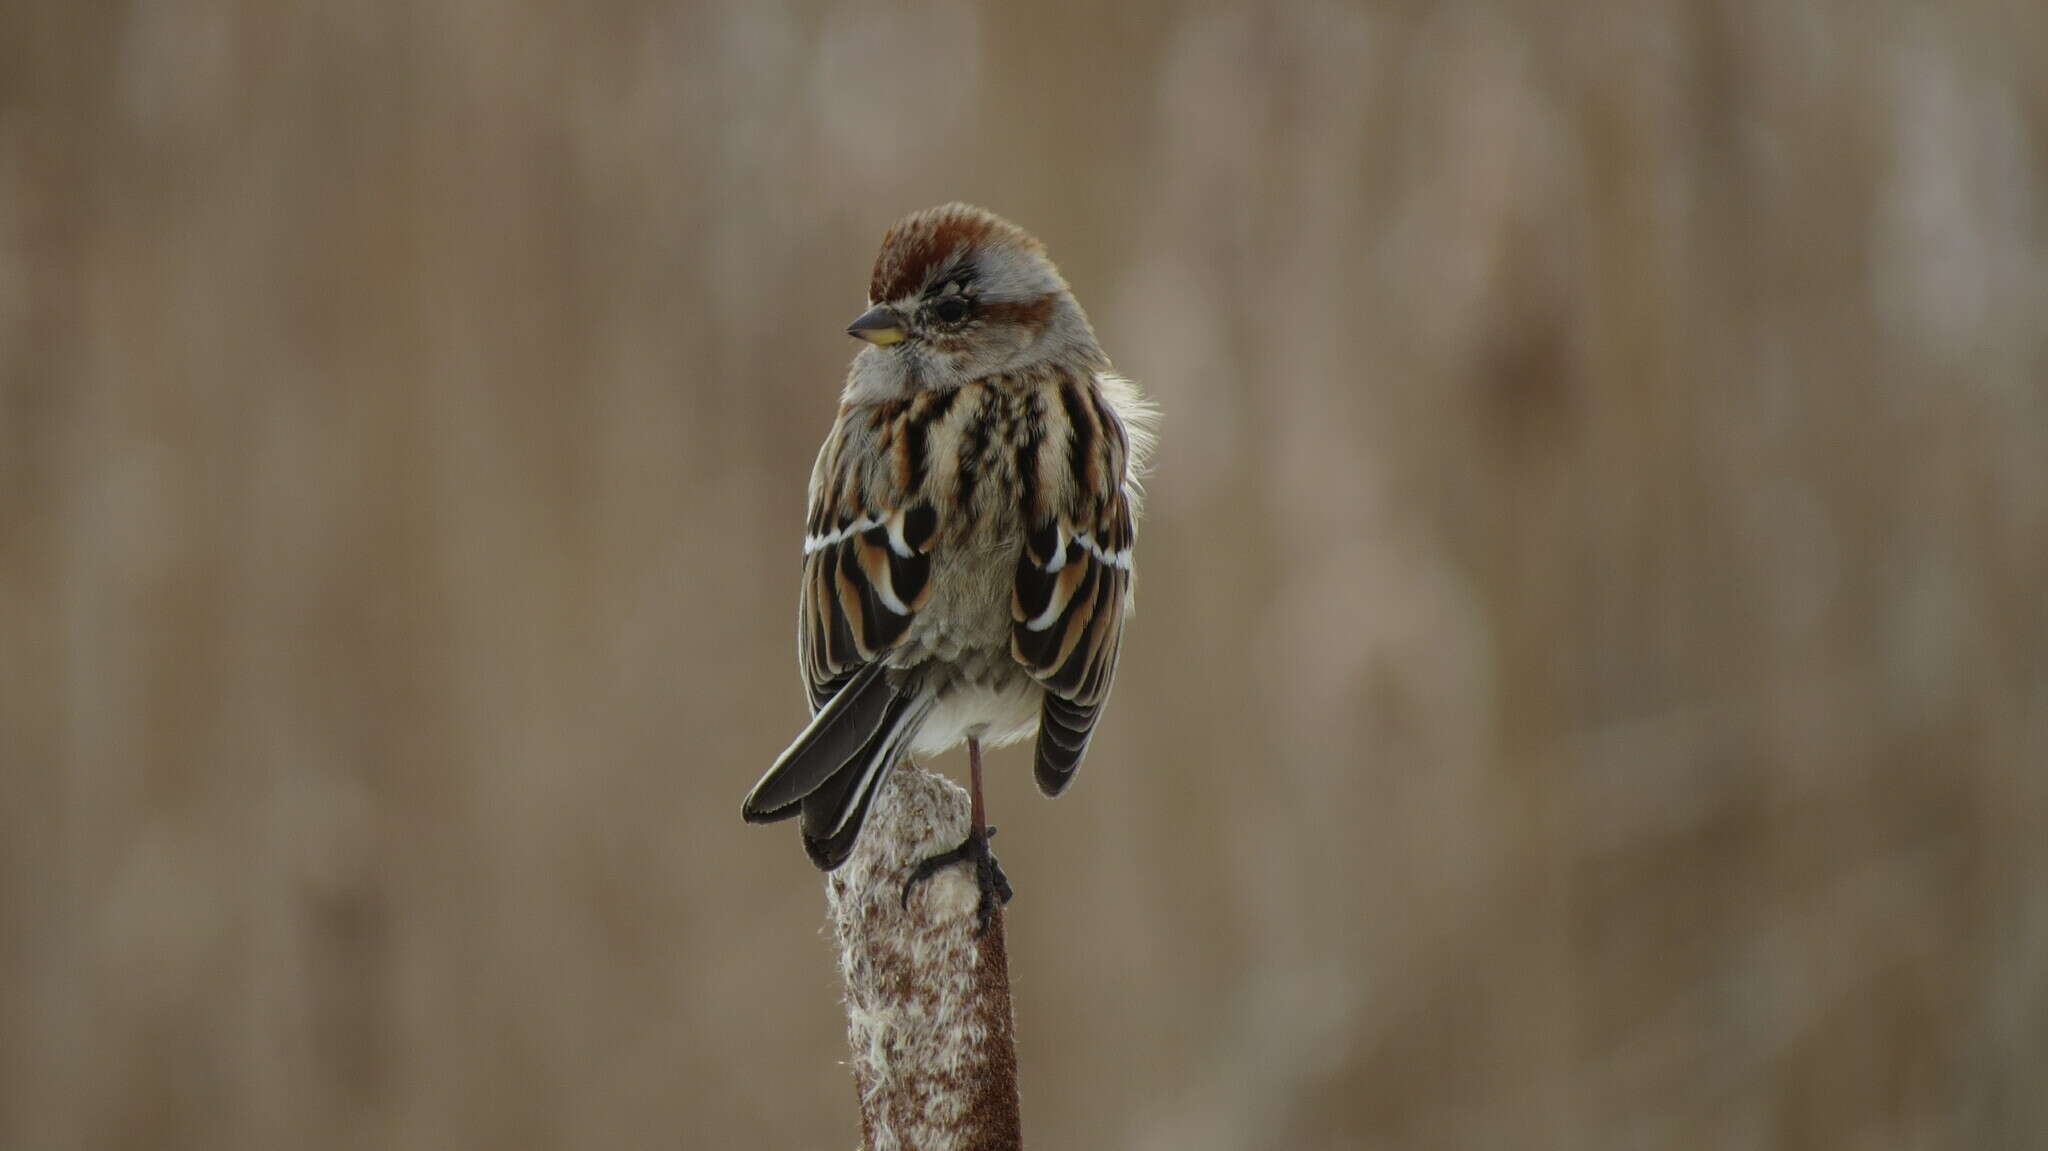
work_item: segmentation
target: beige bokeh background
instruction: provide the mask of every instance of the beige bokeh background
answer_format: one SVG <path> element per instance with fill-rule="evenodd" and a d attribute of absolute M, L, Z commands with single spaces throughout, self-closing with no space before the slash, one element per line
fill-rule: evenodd
<path fill-rule="evenodd" d="M 802 720 L 791 626 L 804 479 L 831 412 L 875 242 L 897 214 L 956 196 L 996 207 L 1046 239 L 1118 362 L 1167 412 L 1115 706 L 1072 793 L 1042 802 L 1019 750 L 995 757 L 1030 1143 L 1038 1148 L 2022 1148 L 2048 1135 L 2048 11 L 2031 4 L 1886 2 L 1207 6 L 568 3 L 561 5 L 5 0 L 0 35 L 0 1147 L 25 1148 L 851 1147 L 856 1127 L 819 885 L 788 828 L 743 827 L 737 801 Z"/>

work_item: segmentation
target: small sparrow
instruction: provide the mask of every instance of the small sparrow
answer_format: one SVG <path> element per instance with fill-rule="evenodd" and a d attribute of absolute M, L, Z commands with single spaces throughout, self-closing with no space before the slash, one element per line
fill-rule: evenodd
<path fill-rule="evenodd" d="M 975 864 L 983 928 L 1011 889 L 989 850 L 979 752 L 1036 734 L 1035 776 L 1042 793 L 1054 797 L 1072 781 L 1108 695 L 1132 598 L 1132 552 L 1142 470 L 1157 415 L 1132 383 L 1113 373 L 1086 316 L 1037 239 L 979 207 L 954 203 L 915 213 L 888 230 L 872 272 L 866 310 L 846 330 L 862 341 L 810 480 L 798 619 L 798 658 L 814 717 L 744 799 L 744 819 L 767 823 L 800 815 L 801 840 L 814 863 L 828 872 L 847 860 L 883 777 L 903 758 L 937 754 L 966 741 L 972 777 L 971 831 L 960 847 L 923 861 L 902 892 L 950 863 Z"/>

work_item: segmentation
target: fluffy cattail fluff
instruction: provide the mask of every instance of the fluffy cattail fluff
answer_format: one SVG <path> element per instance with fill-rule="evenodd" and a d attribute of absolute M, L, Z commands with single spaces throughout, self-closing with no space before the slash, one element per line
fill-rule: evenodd
<path fill-rule="evenodd" d="M 969 803 L 966 791 L 940 776 L 906 764 L 882 782 L 860 839 L 847 863 L 827 878 L 828 897 L 844 982 L 852 1065 L 859 1093 L 865 1151 L 1013 1151 L 1021 1147 L 1013 1025 L 1001 911 L 985 933 L 977 934 L 978 887 L 968 866 L 949 867 L 918 887 L 906 907 L 901 902 L 904 883 L 920 860 L 959 844 L 968 831 Z"/>

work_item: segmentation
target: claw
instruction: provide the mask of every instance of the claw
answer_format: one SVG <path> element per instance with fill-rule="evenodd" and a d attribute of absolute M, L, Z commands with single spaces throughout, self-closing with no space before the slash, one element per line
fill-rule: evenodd
<path fill-rule="evenodd" d="M 957 847 L 922 860 L 905 882 L 901 896 L 901 905 L 907 909 L 909 899 L 916 887 L 944 868 L 960 862 L 973 862 L 980 896 L 977 906 L 978 934 L 985 934 L 998 907 L 1009 902 L 1014 893 L 1010 883 L 987 845 L 998 829 L 991 826 L 980 832 L 973 832 Z"/>

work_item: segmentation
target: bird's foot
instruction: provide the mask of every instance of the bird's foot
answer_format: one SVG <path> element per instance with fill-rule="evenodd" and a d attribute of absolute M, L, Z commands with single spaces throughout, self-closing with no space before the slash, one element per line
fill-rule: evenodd
<path fill-rule="evenodd" d="M 988 845 L 998 829 L 991 826 L 981 831 L 970 831 L 966 839 L 956 848 L 930 856 L 919 863 L 905 883 L 902 893 L 902 905 L 907 908 L 909 898 L 916 887 L 947 866 L 962 862 L 973 863 L 979 891 L 977 910 L 978 934 L 986 932 L 998 907 L 1009 902 L 1013 895 L 1012 887 Z"/>

